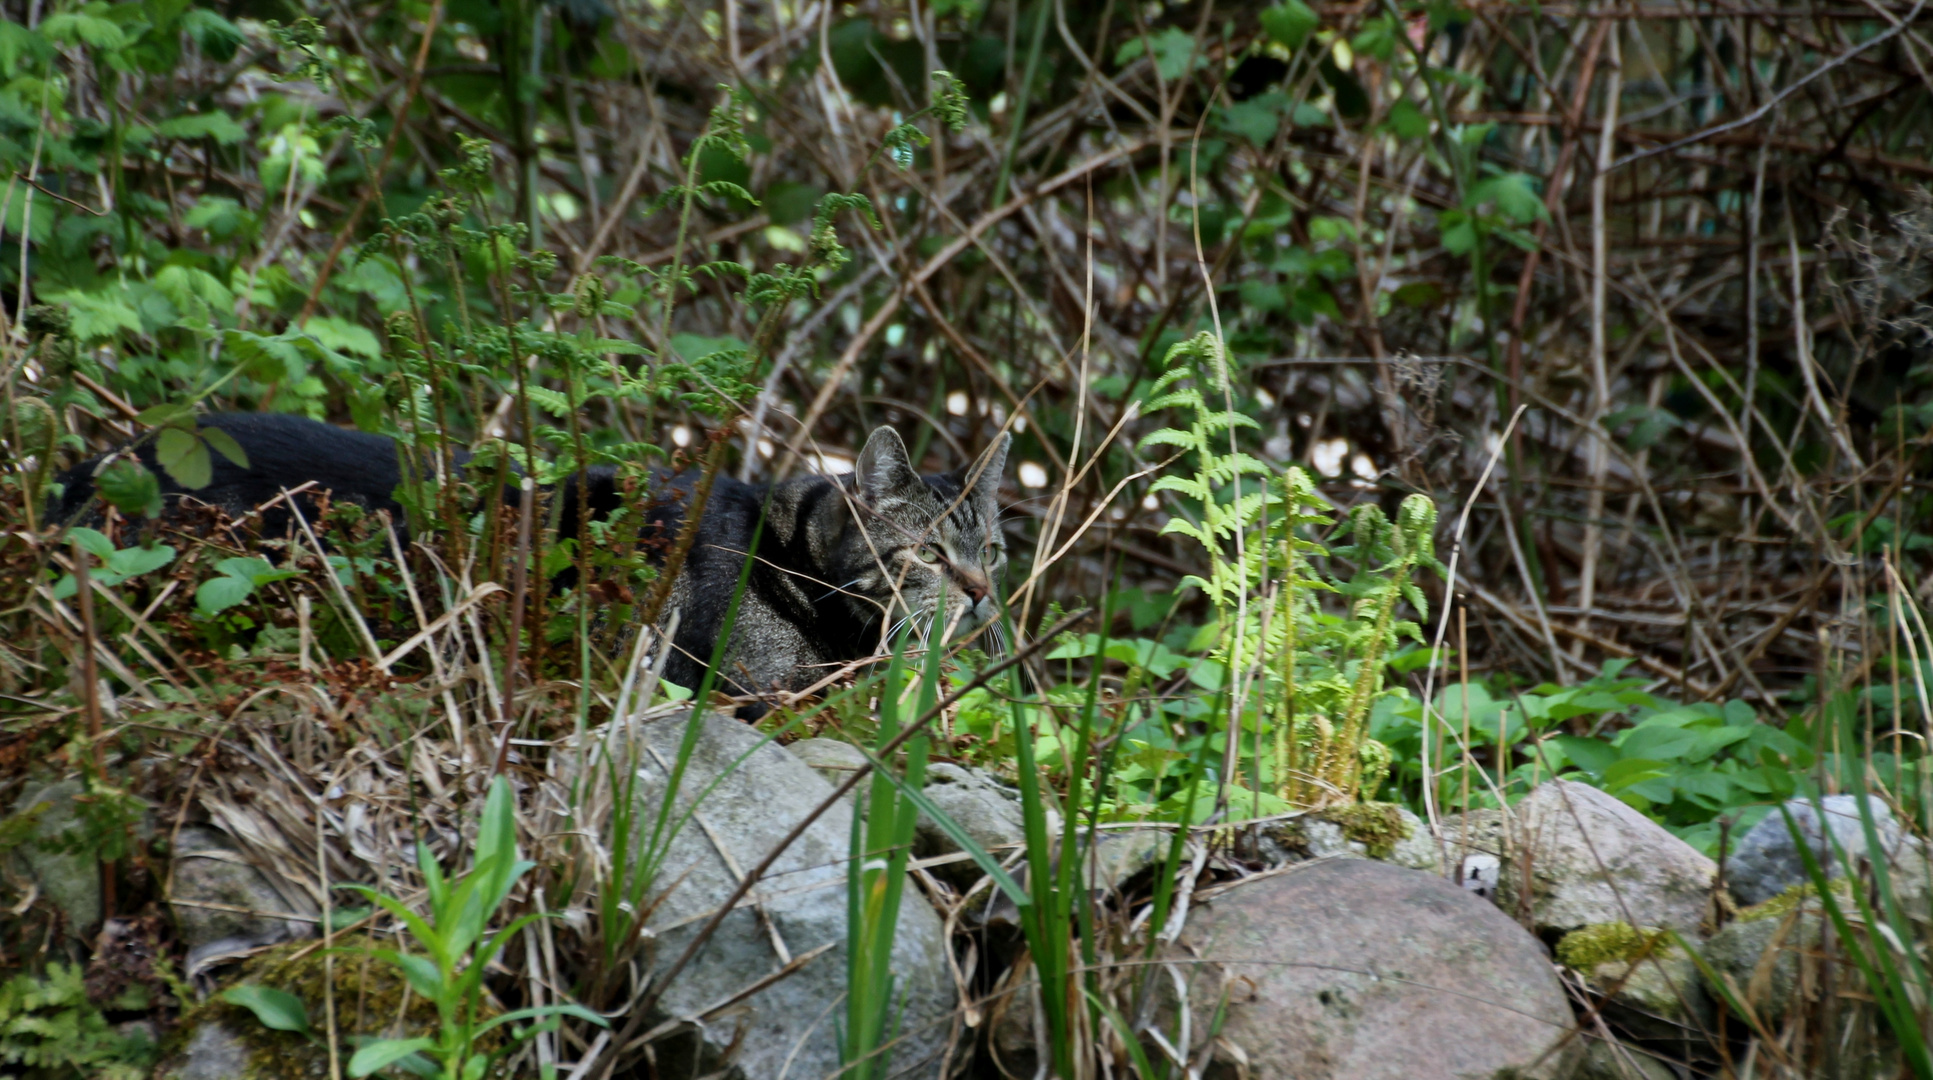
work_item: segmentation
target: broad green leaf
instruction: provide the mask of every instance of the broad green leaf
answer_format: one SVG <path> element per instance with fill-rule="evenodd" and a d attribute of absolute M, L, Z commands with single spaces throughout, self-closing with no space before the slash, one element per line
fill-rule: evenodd
<path fill-rule="evenodd" d="M 228 433 L 218 428 L 206 427 L 199 429 L 199 433 L 209 446 L 238 467 L 245 469 L 249 468 L 249 460 L 244 448 Z"/>
<path fill-rule="evenodd" d="M 66 12 L 48 17 L 40 23 L 39 31 L 50 40 L 65 44 L 83 44 L 101 50 L 117 50 L 128 45 L 128 38 L 119 25 L 108 19 L 80 12 Z"/>
<path fill-rule="evenodd" d="M 1698 733 L 1674 727 L 1661 725 L 1631 729 L 1618 738 L 1617 745 L 1622 756 L 1631 759 L 1649 759 L 1659 761 L 1678 761 L 1698 746 L 1700 741 Z"/>
<path fill-rule="evenodd" d="M 1170 26 L 1159 32 L 1129 39 L 1117 51 L 1115 59 L 1117 65 L 1122 65 L 1147 53 L 1151 54 L 1156 69 L 1164 80 L 1175 80 L 1193 68 L 1205 67 L 1206 61 L 1193 36 L 1177 27 Z"/>
<path fill-rule="evenodd" d="M 224 575 L 206 580 L 198 586 L 195 595 L 197 608 L 203 616 L 212 616 L 240 604 L 251 595 L 255 587 L 252 581 L 241 578 Z"/>
<path fill-rule="evenodd" d="M 1216 110 L 1216 124 L 1222 131 L 1238 136 L 1259 147 L 1266 147 L 1273 139 L 1279 127 L 1288 102 L 1286 95 L 1272 91 Z"/>
<path fill-rule="evenodd" d="M 1387 118 L 1390 128 L 1400 139 L 1413 140 L 1427 137 L 1430 131 L 1430 121 L 1414 103 L 1406 99 L 1397 101 L 1391 108 Z"/>
<path fill-rule="evenodd" d="M 349 1072 L 352 1077 L 366 1077 L 408 1056 L 433 1047 L 435 1043 L 431 1038 L 419 1037 L 405 1040 L 382 1040 L 368 1044 L 358 1050 L 349 1063 Z"/>
<path fill-rule="evenodd" d="M 1498 212 L 1517 224 L 1526 224 L 1548 218 L 1542 197 L 1536 191 L 1534 179 L 1525 173 L 1509 173 L 1488 178 L 1473 186 L 1466 200 L 1466 207 L 1473 209 L 1487 202 L 1494 202 Z"/>
<path fill-rule="evenodd" d="M 201 443 L 194 433 L 177 427 L 169 427 L 159 432 L 155 440 L 156 459 L 163 467 L 171 470 Z"/>
<path fill-rule="evenodd" d="M 1286 0 L 1282 3 L 1265 9 L 1258 16 L 1264 30 L 1277 42 L 1291 50 L 1298 49 L 1321 22 L 1317 13 L 1301 0 Z"/>
<path fill-rule="evenodd" d="M 319 316 L 310 320 L 304 329 L 321 344 L 337 352 L 352 354 L 371 360 L 380 359 L 382 354 L 381 345 L 376 335 L 367 328 L 340 318 Z"/>
<path fill-rule="evenodd" d="M 235 24 L 211 10 L 204 8 L 193 8 L 183 14 L 180 26 L 210 59 L 225 63 L 232 59 L 245 40 L 243 33 Z"/>
<path fill-rule="evenodd" d="M 103 534 L 97 530 L 86 527 L 75 527 L 68 532 L 69 539 L 97 558 L 105 560 L 112 556 L 115 550 L 113 543 Z"/>
<path fill-rule="evenodd" d="M 228 989 L 221 994 L 223 1000 L 249 1009 L 263 1025 L 275 1030 L 308 1033 L 310 1029 L 306 1007 L 299 998 L 283 990 L 252 984 L 241 984 Z"/>
<path fill-rule="evenodd" d="M 201 439 L 178 428 L 167 428 L 157 440 L 157 459 L 169 476 L 183 488 L 198 490 L 207 486 L 212 478 L 212 460 L 207 446 Z M 181 444 L 181 440 L 187 440 L 185 449 Z"/>
<path fill-rule="evenodd" d="M 1618 751 L 1608 743 L 1601 739 L 1567 735 L 1558 735 L 1551 738 L 1563 751 L 1570 761 L 1589 772 L 1601 775 L 1620 759 Z"/>
<path fill-rule="evenodd" d="M 171 563 L 176 555 L 175 548 L 165 545 L 141 546 L 114 551 L 106 560 L 110 569 L 125 578 L 153 571 Z"/>
<path fill-rule="evenodd" d="M 158 477 L 137 460 L 123 459 L 112 464 L 96 478 L 96 489 L 104 500 L 130 516 L 156 517 L 162 512 L 162 496 Z"/>
<path fill-rule="evenodd" d="M 165 403 L 148 408 L 137 414 L 136 421 L 144 426 L 151 427 L 178 425 L 190 419 L 195 414 L 193 405 L 174 403 Z"/>

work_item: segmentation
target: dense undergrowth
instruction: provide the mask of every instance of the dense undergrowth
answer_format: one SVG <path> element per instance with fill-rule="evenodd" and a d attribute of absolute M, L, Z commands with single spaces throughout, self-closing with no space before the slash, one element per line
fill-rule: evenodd
<path fill-rule="evenodd" d="M 1820 348 L 1845 394 L 1825 409 L 1812 358 L 1690 373 L 1677 327 L 1634 285 L 1625 324 L 1594 300 L 1595 370 L 1524 375 L 1523 332 L 1541 244 L 1568 210 L 1485 110 L 1486 85 L 1546 78 L 1500 55 L 1471 71 L 1469 13 L 1452 5 L 1340 15 L 1293 1 L 1208 22 L 1048 4 L 853 13 L 807 45 L 771 10 L 772 78 L 750 61 L 729 84 L 642 72 L 623 34 L 640 29 L 723 48 L 720 28 L 654 7 L 396 4 L 365 12 L 97 2 L 13 11 L 0 24 L 0 265 L 7 466 L 0 478 L 0 772 L 15 786 L 72 770 L 86 786 L 66 832 L 35 835 L 33 806 L 0 830 L 0 849 L 86 851 L 99 862 L 105 916 L 135 918 L 161 900 L 167 844 L 149 825 L 248 801 L 313 809 L 265 829 L 255 852 L 350 926 L 372 918 L 395 966 L 440 1008 L 434 1029 L 338 1047 L 306 1003 L 259 986 L 242 997 L 255 1016 L 350 1070 L 552 1070 L 593 1043 L 604 1012 L 647 1013 L 630 982 L 674 813 L 634 809 L 611 757 L 602 784 L 557 781 L 599 725 L 712 691 L 664 684 L 647 663 L 669 584 L 636 540 L 636 511 L 567 529 L 550 490 L 587 464 L 610 464 L 634 487 L 653 464 L 764 478 L 848 464 L 853 432 L 886 419 L 906 425 L 916 458 L 953 463 L 1001 430 L 1017 436 L 1007 634 L 944 656 L 909 642 L 764 722 L 773 737 L 834 731 L 881 754 L 851 873 L 847 1060 L 887 1074 L 895 919 L 926 760 L 981 764 L 1021 787 L 1028 812 L 1025 879 L 974 853 L 1019 910 L 1059 1075 L 1091 1075 L 1099 1059 L 1151 1076 L 1135 982 L 1109 973 L 1175 916 L 1177 865 L 1191 836 L 1242 857 L 1242 820 L 1387 799 L 1424 817 L 1513 802 L 1551 776 L 1600 785 L 1711 855 L 1790 796 L 1878 790 L 1923 834 L 1929 799 L 1924 483 L 1912 478 L 1930 430 L 1916 195 L 1874 197 L 1892 232 L 1815 231 L 1809 249 L 1843 245 L 1834 317 L 1851 342 Z M 133 438 L 152 439 L 168 477 L 191 489 L 240 449 L 194 417 L 211 409 L 297 412 L 392 436 L 410 465 L 403 522 L 340 503 L 283 537 L 206 512 L 161 519 L 159 479 L 128 459 L 100 472 L 98 517 L 48 519 L 58 469 Z M 110 1023 L 143 1014 L 165 1031 L 194 994 L 164 944 L 127 985 L 82 987 L 88 949 L 32 897 L 1 929 L 0 1057 L 38 1077 L 141 1075 L 156 1046 Z M 1701 484 L 1652 461 L 1739 445 L 1737 490 L 1709 516 L 1798 540 L 1759 572 L 1839 567 L 1784 594 L 1786 614 L 1711 612 L 1730 534 L 1678 532 Z M 1054 850 L 1090 825 L 1131 823 L 1169 830 L 1168 861 L 1123 911 L 1101 911 Z M 1086 34 L 1116 82 L 1089 133 L 1130 120 L 1147 129 L 1111 146 L 1057 127 L 1077 102 L 1048 58 Z M 627 180 L 590 161 L 607 120 L 583 96 L 633 84 L 664 113 Z M 1682 641 L 1621 639 L 1603 624 L 1651 610 L 1596 600 L 1650 572 L 1669 581 Z M 371 855 L 330 802 L 341 785 L 424 824 L 405 849 Z M 559 952 L 505 951 L 507 1014 L 478 1011 L 484 954 L 553 913 Z M 1281 356 L 1346 355 L 1365 341 L 1377 374 L 1283 383 Z M 1588 462 L 1585 506 L 1523 494 L 1574 456 Z M 808 87 L 843 134 L 833 162 L 794 129 Z M 1084 243 L 1041 258 L 1000 224 Z M 622 1016 L 612 1041 L 600 1071 L 642 1054 Z M 1656 365 L 1620 368 L 1619 409 L 1604 360 L 1611 344 Z M 1055 202 L 1054 178 L 1079 168 L 1086 204 Z M 1626 467 L 1625 510 L 1605 502 L 1611 459 Z M 1406 228 L 1427 233 L 1405 266 L 1390 255 Z M 1552 291 L 1582 288 L 1575 244 Z M 1745 205 L 1737 183 L 1712 200 L 1736 219 Z M 558 797 L 583 831 L 545 827 Z M 515 474 L 534 479 L 528 518 L 516 506 Z M 990 196 L 956 212 L 948 183 Z M 1486 379 L 1444 385 L 1460 358 Z M 1896 1026 L 1927 1006 L 1902 989 Z M 1907 134 L 1868 154 L 1922 152 Z M 1093 251 L 1111 227 L 1129 254 Z"/>

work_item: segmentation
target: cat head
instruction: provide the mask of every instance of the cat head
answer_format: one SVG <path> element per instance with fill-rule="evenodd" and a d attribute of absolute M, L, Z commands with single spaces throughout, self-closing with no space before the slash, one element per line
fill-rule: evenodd
<path fill-rule="evenodd" d="M 1011 438 L 1004 433 L 977 461 L 954 472 L 921 476 L 916 470 L 898 433 L 888 426 L 873 430 L 858 458 L 849 483 L 865 533 L 857 542 L 853 591 L 889 614 L 888 635 L 907 620 L 924 635 L 936 622 L 952 640 L 965 637 L 997 619 L 1007 553 L 998 520 L 997 495 Z"/>

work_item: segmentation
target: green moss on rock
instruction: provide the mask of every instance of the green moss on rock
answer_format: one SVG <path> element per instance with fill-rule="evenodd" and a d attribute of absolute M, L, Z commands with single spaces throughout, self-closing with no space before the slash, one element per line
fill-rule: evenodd
<path fill-rule="evenodd" d="M 246 1047 L 247 1072 L 235 1080 L 313 1080 L 329 1076 L 325 1013 L 325 985 L 333 988 L 338 1047 L 345 1060 L 363 1038 L 421 1034 L 433 1031 L 439 1018 L 434 1003 L 408 989 L 393 965 L 359 951 L 376 943 L 362 936 L 340 939 L 331 962 L 314 940 L 284 944 L 249 959 L 227 986 L 253 984 L 286 991 L 306 1004 L 315 1040 L 295 1032 L 276 1031 L 263 1025 L 249 1009 L 223 1000 L 218 994 L 186 1013 L 164 1048 L 169 1059 L 178 1059 L 198 1029 L 214 1023 L 238 1037 Z M 479 1039 L 479 1048 L 493 1049 L 501 1044 L 502 1028 Z"/>
<path fill-rule="evenodd" d="M 1738 912 L 1734 921 L 1749 922 L 1781 918 L 1818 897 L 1818 891 L 1811 882 L 1802 882 L 1789 887 L 1779 894 L 1756 905 L 1744 908 Z M 1829 883 L 1833 896 L 1847 903 L 1852 903 L 1852 886 L 1847 878 L 1832 878 Z"/>
<path fill-rule="evenodd" d="M 1663 930 L 1633 927 L 1630 923 L 1617 921 L 1586 926 L 1564 936 L 1555 948 L 1558 959 L 1568 967 L 1581 973 L 1588 974 L 1604 963 L 1631 963 L 1644 956 L 1663 956 L 1675 951 L 1675 946 L 1666 940 Z"/>
<path fill-rule="evenodd" d="M 1365 802 L 1328 811 L 1323 815 L 1341 828 L 1346 839 L 1364 844 L 1366 853 L 1372 858 L 1385 860 L 1393 853 L 1397 844 L 1409 838 L 1411 829 L 1395 803 Z"/>

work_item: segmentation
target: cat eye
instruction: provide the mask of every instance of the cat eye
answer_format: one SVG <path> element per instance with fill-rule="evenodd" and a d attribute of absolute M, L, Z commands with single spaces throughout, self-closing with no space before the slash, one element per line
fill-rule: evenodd
<path fill-rule="evenodd" d="M 997 562 L 1001 556 L 1002 552 L 1001 548 L 993 544 L 989 544 L 983 549 L 982 558 L 984 565 L 991 565 Z"/>
<path fill-rule="evenodd" d="M 917 558 L 922 562 L 928 564 L 934 564 L 941 560 L 939 552 L 930 546 L 923 546 L 916 549 Z"/>

